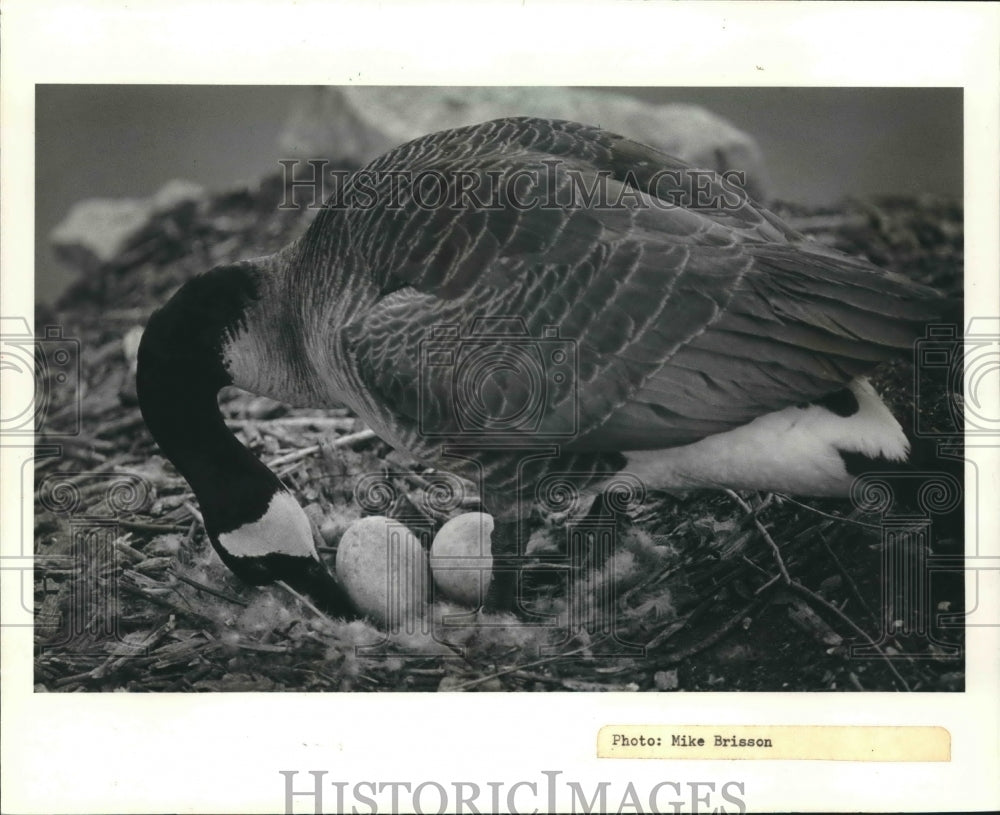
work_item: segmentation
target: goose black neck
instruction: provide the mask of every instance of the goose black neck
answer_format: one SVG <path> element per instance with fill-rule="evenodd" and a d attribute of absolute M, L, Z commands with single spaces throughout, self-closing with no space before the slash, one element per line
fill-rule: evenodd
<path fill-rule="evenodd" d="M 249 263 L 217 268 L 188 282 L 149 320 L 138 351 L 137 386 L 140 410 L 150 431 L 161 450 L 190 484 L 202 508 L 207 531 L 213 539 L 263 515 L 273 494 L 282 488 L 277 478 L 233 436 L 224 423 L 216 401 L 219 389 L 232 382 L 223 362 L 223 347 L 233 331 L 245 326 L 245 311 L 257 298 L 257 281 L 253 267 Z"/>

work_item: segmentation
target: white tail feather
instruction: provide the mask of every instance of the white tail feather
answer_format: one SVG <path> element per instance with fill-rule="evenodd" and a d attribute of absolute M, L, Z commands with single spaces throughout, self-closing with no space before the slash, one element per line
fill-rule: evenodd
<path fill-rule="evenodd" d="M 820 405 L 788 408 L 762 416 L 746 425 L 682 447 L 629 453 L 627 469 L 652 489 L 686 489 L 704 487 L 765 490 L 817 496 L 840 496 L 848 493 L 853 477 L 847 470 L 840 452 L 857 453 L 873 459 L 880 457 L 893 461 L 905 461 L 909 451 L 909 444 L 901 427 L 867 381 L 859 378 L 850 383 L 850 389 L 858 401 L 859 410 L 850 416 L 840 416 Z"/>

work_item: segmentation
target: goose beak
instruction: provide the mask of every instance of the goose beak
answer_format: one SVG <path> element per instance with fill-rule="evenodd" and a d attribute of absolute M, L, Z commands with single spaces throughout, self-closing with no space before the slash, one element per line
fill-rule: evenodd
<path fill-rule="evenodd" d="M 331 617 L 351 620 L 359 617 L 345 590 L 325 566 L 319 560 L 309 560 L 300 564 L 301 568 L 293 570 L 284 578 L 284 582 L 291 588 L 308 598 L 319 610 Z"/>
<path fill-rule="evenodd" d="M 357 614 L 344 589 L 321 560 L 316 550 L 310 521 L 293 497 L 285 489 L 279 489 L 271 497 L 264 514 L 259 518 L 212 537 L 212 542 L 221 558 L 241 579 L 255 586 L 282 581 L 294 590 L 308 598 L 317 608 L 334 617 L 355 618 Z"/>

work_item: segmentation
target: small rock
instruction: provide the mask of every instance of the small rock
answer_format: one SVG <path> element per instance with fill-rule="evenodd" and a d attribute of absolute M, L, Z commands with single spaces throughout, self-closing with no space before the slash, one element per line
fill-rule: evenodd
<path fill-rule="evenodd" d="M 245 413 L 247 418 L 259 420 L 264 420 L 278 417 L 283 415 L 288 412 L 286 405 L 268 397 L 254 397 L 245 408 Z"/>
<path fill-rule="evenodd" d="M 134 377 L 137 369 L 137 363 L 138 351 L 143 332 L 143 326 L 133 326 L 123 335 L 122 342 L 122 347 L 123 353 L 132 376 Z"/>
<path fill-rule="evenodd" d="M 830 594 L 840 589 L 843 582 L 841 575 L 832 575 L 822 580 L 819 586 L 819 593 L 825 597 L 829 597 Z"/>
<path fill-rule="evenodd" d="M 494 526 L 493 517 L 484 513 L 474 512 L 460 515 L 450 520 L 442 526 L 431 545 L 430 561 L 434 582 L 444 595 L 455 601 L 471 607 L 478 607 L 483 603 L 492 576 L 493 560 L 491 548 L 491 537 Z"/>
<path fill-rule="evenodd" d="M 122 341 L 122 349 L 128 367 L 128 371 L 123 380 L 119 390 L 119 399 L 122 404 L 128 406 L 138 405 L 138 398 L 136 388 L 136 378 L 138 350 L 143 331 L 142 326 L 134 326 L 124 334 Z"/>
<path fill-rule="evenodd" d="M 679 687 L 678 670 L 666 670 L 664 671 L 659 671 L 654 674 L 654 684 L 657 689 L 662 691 L 675 690 Z"/>
<path fill-rule="evenodd" d="M 408 628 L 412 621 L 425 613 L 428 601 L 427 558 L 418 540 L 404 525 L 381 516 L 369 516 L 355 521 L 344 534 L 338 546 L 335 564 L 337 576 L 357 608 L 363 614 L 393 630 Z"/>
<path fill-rule="evenodd" d="M 117 256 L 152 223 L 156 217 L 169 214 L 186 217 L 204 195 L 204 189 L 195 183 L 179 180 L 169 182 L 154 195 L 145 199 L 86 199 L 75 204 L 65 219 L 52 230 L 50 240 L 56 256 L 69 266 L 84 272 L 92 272 Z"/>
<path fill-rule="evenodd" d="M 453 675 L 445 675 L 438 684 L 437 692 L 453 692 L 465 690 L 464 686 L 468 680 L 462 677 Z"/>
<path fill-rule="evenodd" d="M 952 692 L 964 690 L 965 684 L 965 676 L 963 672 L 948 672 L 943 674 L 938 678 L 937 683 L 938 689 Z"/>
<path fill-rule="evenodd" d="M 714 647 L 711 652 L 717 660 L 720 665 L 742 665 L 753 661 L 757 658 L 754 650 L 749 646 L 741 643 L 729 642 L 724 641 Z"/>

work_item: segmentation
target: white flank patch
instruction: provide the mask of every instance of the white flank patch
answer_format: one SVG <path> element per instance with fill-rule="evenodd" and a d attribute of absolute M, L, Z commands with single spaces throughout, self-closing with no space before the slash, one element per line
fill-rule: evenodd
<path fill-rule="evenodd" d="M 219 545 L 234 557 L 257 557 L 269 554 L 280 554 L 317 559 L 309 520 L 294 498 L 283 489 L 273 496 L 264 515 L 258 520 L 219 536 Z"/>
<path fill-rule="evenodd" d="M 849 385 L 859 404 L 859 410 L 851 416 L 841 417 L 821 406 L 791 407 L 762 416 L 746 425 L 683 447 L 628 453 L 627 470 L 641 479 L 648 487 L 660 489 L 710 487 L 775 491 L 801 495 L 838 496 L 847 494 L 854 477 L 848 473 L 839 451 L 858 453 L 874 458 L 880 456 L 893 461 L 905 461 L 910 447 L 901 427 L 866 380 L 856 379 Z"/>

